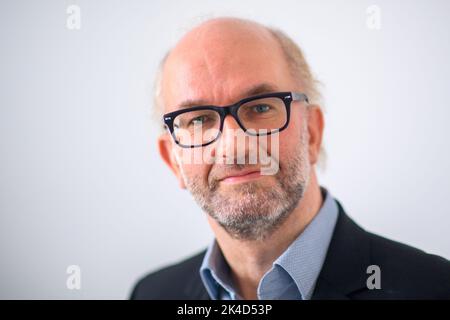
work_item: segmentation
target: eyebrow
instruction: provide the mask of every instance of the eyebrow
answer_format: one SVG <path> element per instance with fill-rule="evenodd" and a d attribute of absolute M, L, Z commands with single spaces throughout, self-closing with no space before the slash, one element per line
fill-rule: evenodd
<path fill-rule="evenodd" d="M 269 83 L 262 83 L 253 86 L 243 91 L 240 96 L 241 98 L 242 99 L 253 96 L 277 91 L 277 87 L 273 84 Z M 189 108 L 190 107 L 197 106 L 212 105 L 207 102 L 207 101 L 200 99 L 189 99 L 184 101 L 177 106 L 177 109 Z"/>

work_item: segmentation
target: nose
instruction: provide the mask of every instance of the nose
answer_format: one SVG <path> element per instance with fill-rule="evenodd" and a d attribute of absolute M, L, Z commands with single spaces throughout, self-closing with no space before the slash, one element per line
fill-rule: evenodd
<path fill-rule="evenodd" d="M 246 139 L 246 135 L 235 119 L 231 115 L 227 115 L 224 120 L 222 134 L 218 142 L 216 153 L 217 159 L 227 164 L 245 164 L 245 160 L 248 153 L 248 143 L 244 140 Z"/>
<path fill-rule="evenodd" d="M 235 131 L 240 129 L 242 130 L 239 125 L 235 118 L 231 115 L 229 114 L 225 117 L 223 125 L 223 133 L 225 133 L 227 131 Z"/>

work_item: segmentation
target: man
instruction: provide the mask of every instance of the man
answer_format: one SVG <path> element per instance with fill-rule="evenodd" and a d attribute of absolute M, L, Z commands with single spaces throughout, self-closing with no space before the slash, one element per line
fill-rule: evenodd
<path fill-rule="evenodd" d="M 320 187 L 315 170 L 321 151 L 324 122 L 315 81 L 299 48 L 285 34 L 250 21 L 231 18 L 220 18 L 207 21 L 187 33 L 164 59 L 157 83 L 156 109 L 165 123 L 166 132 L 159 137 L 159 150 L 162 158 L 179 180 L 180 186 L 188 190 L 205 213 L 216 238 L 207 250 L 182 262 L 150 274 L 139 281 L 133 291 L 131 299 L 345 299 L 450 298 L 450 263 L 444 259 L 364 231 L 348 217 L 340 203 L 324 188 Z M 244 133 L 244 147 L 238 148 L 239 133 Z M 249 161 L 254 150 L 267 152 L 257 153 L 256 161 Z M 200 151 L 200 156 L 193 162 L 193 154 Z M 256 145 L 249 141 L 256 137 Z"/>

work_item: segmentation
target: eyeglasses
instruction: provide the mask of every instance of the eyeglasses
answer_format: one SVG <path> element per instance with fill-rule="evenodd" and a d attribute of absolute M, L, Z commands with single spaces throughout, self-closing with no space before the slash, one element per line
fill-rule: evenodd
<path fill-rule="evenodd" d="M 292 101 L 304 101 L 309 104 L 308 98 L 304 93 L 290 92 L 277 92 L 254 96 L 243 99 L 234 104 L 226 106 L 199 106 L 191 107 L 164 114 L 163 119 L 166 126 L 174 140 L 180 147 L 187 148 L 201 147 L 209 145 L 218 139 L 223 129 L 224 120 L 227 115 L 231 115 L 245 133 L 254 136 L 270 135 L 282 131 L 288 126 L 290 117 L 290 107 Z"/>

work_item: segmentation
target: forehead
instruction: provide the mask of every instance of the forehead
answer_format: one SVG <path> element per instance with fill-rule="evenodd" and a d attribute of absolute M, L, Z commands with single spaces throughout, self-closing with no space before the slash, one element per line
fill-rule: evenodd
<path fill-rule="evenodd" d="M 234 34 L 221 37 L 214 35 L 195 41 L 188 41 L 180 43 L 169 56 L 163 70 L 162 93 L 167 112 L 175 110 L 185 101 L 201 101 L 205 104 L 213 104 L 217 105 L 228 104 L 244 97 L 247 91 L 264 83 L 270 83 L 274 89 L 278 88 L 283 91 L 290 90 L 291 79 L 288 67 L 282 51 L 275 39 L 266 35 L 250 34 Z"/>

